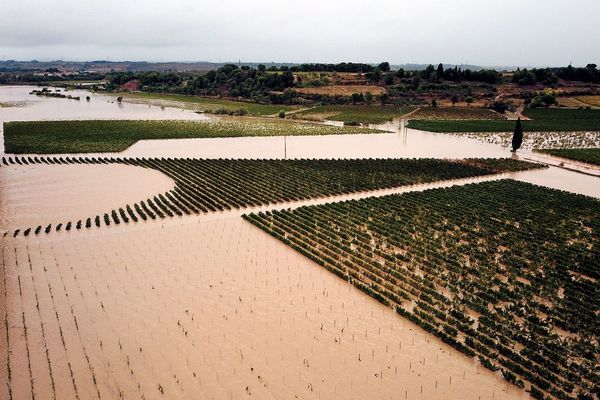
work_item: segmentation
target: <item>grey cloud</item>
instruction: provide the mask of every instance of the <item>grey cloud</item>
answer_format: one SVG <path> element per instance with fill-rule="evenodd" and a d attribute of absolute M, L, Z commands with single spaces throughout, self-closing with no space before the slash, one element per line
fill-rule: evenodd
<path fill-rule="evenodd" d="M 386 0 L 377 2 L 357 0 L 306 0 L 302 2 L 279 0 L 227 1 L 204 0 L 200 1 L 170 0 L 122 1 L 108 0 L 100 2 L 65 0 L 4 0 L 0 8 L 0 58 L 49 59 L 60 57 L 70 59 L 94 59 L 103 58 L 137 60 L 203 60 L 220 61 L 241 59 L 251 61 L 334 62 L 347 60 L 369 62 L 387 60 L 393 63 L 443 61 L 453 63 L 467 62 L 476 64 L 563 65 L 571 61 L 578 65 L 599 60 L 600 46 L 596 39 L 595 19 L 600 13 L 600 3 L 596 0 L 489 0 L 476 2 L 469 0 Z"/>

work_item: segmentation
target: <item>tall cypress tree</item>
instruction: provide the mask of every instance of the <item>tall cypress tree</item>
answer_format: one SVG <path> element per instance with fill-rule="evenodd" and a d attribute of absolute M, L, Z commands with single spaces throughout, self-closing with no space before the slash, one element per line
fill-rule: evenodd
<path fill-rule="evenodd" d="M 440 79 L 442 79 L 444 76 L 444 69 L 443 64 L 440 63 L 437 68 L 436 73 L 437 77 Z"/>
<path fill-rule="evenodd" d="M 523 139 L 523 131 L 521 123 L 520 118 L 518 118 L 514 131 L 512 141 L 512 152 L 515 152 L 521 147 Z"/>

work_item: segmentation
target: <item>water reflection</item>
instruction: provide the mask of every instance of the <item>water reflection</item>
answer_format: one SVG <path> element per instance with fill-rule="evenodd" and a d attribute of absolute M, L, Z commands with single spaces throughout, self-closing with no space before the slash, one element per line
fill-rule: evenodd
<path fill-rule="evenodd" d="M 4 143 L 3 132 L 3 122 L 10 121 L 59 120 L 106 119 L 122 119 L 163 120 L 167 119 L 208 120 L 212 117 L 202 114 L 198 114 L 188 110 L 170 107 L 162 107 L 145 104 L 121 103 L 117 101 L 115 96 L 96 93 L 85 90 L 73 90 L 60 92 L 75 97 L 79 96 L 81 100 L 40 96 L 29 94 L 32 90 L 40 90 L 38 86 L 0 86 L 0 103 L 24 104 L 19 107 L 0 107 L 0 138 Z M 4 153 L 4 147 L 0 146 L 0 152 Z M 90 100 L 85 100 L 88 95 Z"/>
<path fill-rule="evenodd" d="M 509 149 L 493 143 L 484 143 L 467 137 L 418 131 L 407 127 L 405 120 L 397 120 L 372 127 L 389 132 L 379 134 L 312 136 L 218 138 L 198 139 L 150 140 L 139 141 L 122 153 L 85 154 L 87 156 L 124 157 L 254 158 L 373 158 L 447 158 L 492 157 L 496 158 L 512 156 Z M 203 120 L 214 118 L 185 109 L 169 107 L 164 104 L 118 103 L 115 97 L 83 90 L 70 90 L 69 94 L 83 98 L 90 96 L 90 102 L 58 98 L 52 98 L 30 95 L 30 91 L 37 88 L 32 86 L 1 86 L 0 91 L 0 102 L 27 102 L 25 107 L 0 108 L 0 122 L 12 120 L 102 119 L 180 119 Z M 530 171 L 517 179 L 573 192 L 600 197 L 600 187 L 597 177 L 600 173 L 600 168 L 536 153 L 529 150 L 520 150 L 516 158 L 541 162 L 555 166 L 545 171 Z M 336 121 L 328 121 L 329 125 L 342 125 Z"/>
<path fill-rule="evenodd" d="M 429 157 L 436 158 L 491 157 L 503 157 L 509 154 L 498 147 L 460 138 L 411 130 L 405 135 L 393 133 L 355 135 L 297 136 L 287 136 L 287 158 L 425 158 Z M 138 142 L 125 151 L 122 155 L 139 157 L 146 156 L 190 157 L 201 158 L 284 158 L 285 149 L 282 138 L 277 137 L 242 137 L 236 138 L 165 140 L 146 140 Z"/>
<path fill-rule="evenodd" d="M 42 224 L 72 221 L 97 215 L 153 196 L 160 193 L 173 189 L 174 183 L 171 178 L 155 170 L 122 164 L 100 165 L 54 165 L 38 164 L 36 165 L 13 165 L 0 167 L 0 231 L 35 226 Z"/>

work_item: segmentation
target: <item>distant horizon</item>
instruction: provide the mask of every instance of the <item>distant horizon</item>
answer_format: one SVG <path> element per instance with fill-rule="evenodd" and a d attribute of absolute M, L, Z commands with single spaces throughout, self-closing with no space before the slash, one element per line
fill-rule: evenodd
<path fill-rule="evenodd" d="M 217 61 L 213 60 L 164 60 L 142 59 L 72 59 L 50 58 L 38 58 L 24 59 L 2 58 L 0 62 L 31 63 L 58 63 L 62 62 L 67 63 L 136 63 L 159 64 L 208 64 L 221 65 L 225 64 L 246 65 L 256 65 L 260 64 L 271 65 L 287 65 L 320 64 L 359 63 L 375 65 L 385 62 L 389 62 L 390 66 L 423 66 L 432 65 L 437 66 L 440 62 L 391 62 L 387 60 L 375 61 L 355 61 L 351 60 L 337 61 L 303 61 L 299 62 L 279 61 L 266 61 L 230 60 Z M 600 65 L 600 62 L 590 61 L 579 64 L 574 63 L 562 65 L 548 65 L 538 64 L 524 65 L 502 64 L 490 65 L 469 62 L 461 63 L 441 62 L 443 66 L 462 66 L 484 68 L 516 68 L 558 68 L 570 65 L 574 67 L 584 67 L 589 64 L 593 64 Z"/>
<path fill-rule="evenodd" d="M 286 63 L 319 62 L 333 63 L 348 60 L 366 63 L 386 61 L 398 66 L 404 60 L 426 60 L 444 60 L 450 65 L 513 66 L 565 66 L 571 63 L 578 66 L 600 62 L 600 47 L 597 40 L 596 19 L 600 12 L 600 2 L 596 0 L 532 0 L 526 1 L 514 0 L 474 2 L 467 0 L 424 0 L 417 2 L 405 0 L 384 0 L 375 4 L 362 0 L 307 0 L 300 4 L 269 0 L 223 2 L 215 0 L 171 0 L 167 2 L 152 0 L 85 2 L 73 0 L 4 0 L 2 7 L 2 22 L 0 26 L 0 59 L 41 60 L 212 60 L 217 63 L 226 60 L 282 60 Z"/>

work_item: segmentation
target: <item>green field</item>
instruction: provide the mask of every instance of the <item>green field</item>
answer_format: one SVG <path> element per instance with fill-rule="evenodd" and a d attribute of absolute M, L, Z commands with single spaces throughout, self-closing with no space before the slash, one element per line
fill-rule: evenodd
<path fill-rule="evenodd" d="M 571 149 L 538 149 L 537 151 L 555 156 L 573 160 L 596 165 L 600 165 L 600 148 L 575 148 Z"/>
<path fill-rule="evenodd" d="M 433 132 L 445 132 L 449 133 L 472 132 L 513 132 L 515 125 L 515 121 L 485 120 L 478 121 L 474 120 L 409 120 L 409 128 Z M 522 121 L 523 131 L 528 132 L 587 131 L 600 131 L 600 119 L 574 120 L 568 120 L 557 119 L 553 120 L 540 120 Z"/>
<path fill-rule="evenodd" d="M 373 105 L 369 106 L 365 105 L 326 105 L 322 106 L 317 106 L 305 111 L 299 112 L 294 114 L 295 117 L 306 118 L 311 119 L 341 121 L 347 123 L 376 124 L 384 123 L 401 116 L 413 110 L 415 108 L 407 107 L 381 106 Z"/>
<path fill-rule="evenodd" d="M 483 183 L 285 210 L 246 215 L 247 220 L 376 299 L 470 357 L 477 357 L 480 364 L 503 375 L 507 381 L 528 389 L 534 398 L 592 399 L 591 393 L 598 393 L 600 352 L 600 285 L 600 203 L 597 199 L 510 180 Z"/>
<path fill-rule="evenodd" d="M 170 217 L 177 215 L 226 210 L 234 208 L 262 205 L 356 192 L 396 187 L 413 184 L 489 175 L 502 172 L 541 168 L 541 165 L 509 159 L 471 159 L 459 161 L 452 161 L 429 159 L 370 159 L 348 160 L 237 160 L 167 159 L 108 158 L 27 156 L 23 157 L 3 157 L 0 169 L 4 165 L 69 164 L 75 167 L 81 164 L 125 164 L 157 170 L 175 180 L 175 188 L 169 192 L 157 194 L 153 198 L 107 212 L 103 219 L 106 225 L 132 221 Z M 45 233 L 63 226 L 92 226 L 84 220 L 46 226 Z M 90 215 L 89 221 L 102 219 Z M 35 231 L 42 231 L 40 225 Z"/>
<path fill-rule="evenodd" d="M 524 132 L 532 132 L 573 131 L 600 131 L 600 110 L 574 109 L 527 109 L 525 115 L 533 119 L 526 121 L 522 121 Z M 416 129 L 434 132 L 446 132 L 450 133 L 459 132 L 509 132 L 514 131 L 515 121 L 499 120 L 425 120 L 415 119 L 409 121 L 409 127 Z"/>
<path fill-rule="evenodd" d="M 551 108 L 547 109 L 543 108 L 526 109 L 524 113 L 527 117 L 536 120 L 554 120 L 558 119 L 567 120 L 600 120 L 600 109 L 577 109 L 555 108 Z"/>
<path fill-rule="evenodd" d="M 505 116 L 494 111 L 488 108 L 474 107 L 423 107 L 409 117 L 418 120 L 506 120 Z"/>
<path fill-rule="evenodd" d="M 199 110 L 209 112 L 214 112 L 220 109 L 225 109 L 233 111 L 241 109 L 245 109 L 249 114 L 262 116 L 273 115 L 277 114 L 280 110 L 289 111 L 296 109 L 297 107 L 293 106 L 269 104 L 263 104 L 215 98 L 183 95 L 179 94 L 167 94 L 140 92 L 134 93 L 115 93 L 114 96 L 122 96 L 126 99 L 138 100 L 149 99 L 163 100 L 193 104 Z"/>
<path fill-rule="evenodd" d="M 23 107 L 27 105 L 27 102 L 23 101 L 8 101 L 4 102 L 0 102 L 0 108 L 8 108 Z"/>
<path fill-rule="evenodd" d="M 121 152 L 139 140 L 148 139 L 210 138 L 223 137 L 266 136 L 283 136 L 373 133 L 377 131 L 355 127 L 336 127 L 317 124 L 301 123 L 277 119 L 267 119 L 259 120 L 249 119 L 245 121 L 236 120 L 215 122 L 166 120 L 162 121 L 92 120 L 78 121 L 48 121 L 4 122 L 4 146 L 7 153 L 24 154 L 22 153 L 41 154 L 84 153 L 97 152 Z"/>

